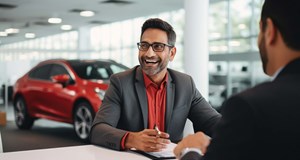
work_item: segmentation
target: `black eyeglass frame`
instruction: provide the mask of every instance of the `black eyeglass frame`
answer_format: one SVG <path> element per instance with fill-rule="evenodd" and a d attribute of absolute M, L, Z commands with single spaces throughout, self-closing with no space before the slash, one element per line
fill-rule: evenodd
<path fill-rule="evenodd" d="M 155 42 L 151 44 L 147 42 L 139 42 L 138 41 L 137 46 L 140 51 L 148 51 L 150 47 L 151 47 L 154 52 L 163 52 L 166 46 L 170 48 L 172 48 L 175 46 L 167 44 L 158 42 Z M 163 49 L 162 50 L 158 50 L 154 49 L 155 47 L 153 49 L 153 45 L 163 45 Z M 142 44 L 147 44 L 148 46 L 146 50 L 145 48 L 145 50 L 140 47 L 141 45 Z"/>

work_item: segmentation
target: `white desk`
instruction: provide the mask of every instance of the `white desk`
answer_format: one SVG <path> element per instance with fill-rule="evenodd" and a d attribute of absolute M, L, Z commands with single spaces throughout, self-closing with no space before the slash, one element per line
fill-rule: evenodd
<path fill-rule="evenodd" d="M 116 151 L 97 146 L 93 145 L 83 145 L 81 146 L 66 147 L 56 148 L 44 149 L 24 151 L 1 153 L 0 154 L 0 160 L 148 160 L 150 159 L 146 157 L 137 153 L 129 151 L 128 152 L 124 151 Z"/>
<path fill-rule="evenodd" d="M 0 155 L 3 151 L 2 142 L 1 134 L 1 130 L 0 132 Z"/>

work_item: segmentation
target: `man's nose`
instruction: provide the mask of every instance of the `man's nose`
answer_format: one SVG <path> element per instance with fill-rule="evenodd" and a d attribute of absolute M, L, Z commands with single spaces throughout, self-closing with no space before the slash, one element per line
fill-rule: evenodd
<path fill-rule="evenodd" d="M 152 46 L 149 46 L 149 47 L 145 54 L 146 55 L 150 57 L 156 55 L 156 54 L 153 49 Z"/>

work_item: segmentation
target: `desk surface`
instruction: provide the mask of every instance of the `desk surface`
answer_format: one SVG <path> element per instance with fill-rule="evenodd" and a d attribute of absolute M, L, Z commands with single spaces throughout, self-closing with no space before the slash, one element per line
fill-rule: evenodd
<path fill-rule="evenodd" d="M 127 152 L 123 151 L 116 151 L 97 146 L 93 145 L 83 145 L 81 146 L 65 147 L 45 149 L 34 150 L 26 151 L 10 152 L 4 153 L 0 153 L 0 160 L 54 160 L 150 160 L 144 156 L 134 152 L 130 151 Z"/>

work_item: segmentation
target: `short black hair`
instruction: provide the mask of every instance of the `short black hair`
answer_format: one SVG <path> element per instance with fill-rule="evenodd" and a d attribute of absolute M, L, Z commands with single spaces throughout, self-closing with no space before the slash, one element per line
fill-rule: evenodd
<path fill-rule="evenodd" d="M 143 34 L 147 29 L 152 28 L 154 28 L 159 29 L 166 32 L 167 34 L 168 40 L 168 44 L 175 46 L 176 38 L 176 34 L 173 28 L 170 24 L 165 21 L 162 20 L 158 18 L 151 18 L 147 20 L 143 24 L 141 32 L 141 37 L 140 37 L 141 39 Z"/>
<path fill-rule="evenodd" d="M 265 1 L 262 8 L 261 17 L 262 27 L 262 31 L 265 31 L 266 25 L 266 18 L 270 18 L 283 37 L 283 40 L 288 47 L 295 50 L 300 50 L 300 20 L 298 19 L 300 16 L 300 0 L 265 0 Z"/>

